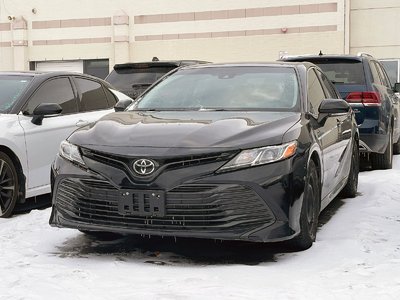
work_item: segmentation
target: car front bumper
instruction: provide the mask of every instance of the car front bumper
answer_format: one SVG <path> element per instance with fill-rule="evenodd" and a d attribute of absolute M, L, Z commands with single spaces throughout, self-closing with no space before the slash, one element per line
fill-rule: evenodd
<path fill-rule="evenodd" d="M 218 174 L 214 173 L 178 180 L 171 186 L 149 185 L 145 187 L 130 183 L 123 186 L 115 183 L 112 178 L 88 170 L 84 170 L 61 158 L 57 157 L 52 169 L 53 175 L 53 200 L 50 222 L 52 226 L 72 228 L 88 231 L 100 231 L 147 235 L 206 238 L 226 240 L 243 240 L 261 242 L 270 242 L 290 239 L 299 233 L 299 220 L 304 184 L 304 160 L 297 157 L 271 164 Z M 162 193 L 162 206 L 155 209 L 148 196 L 153 193 Z M 146 193 L 140 200 L 130 200 L 121 205 L 122 197 L 127 191 L 131 194 Z M 180 169 L 170 171 L 168 177 L 179 177 L 181 173 Z"/>

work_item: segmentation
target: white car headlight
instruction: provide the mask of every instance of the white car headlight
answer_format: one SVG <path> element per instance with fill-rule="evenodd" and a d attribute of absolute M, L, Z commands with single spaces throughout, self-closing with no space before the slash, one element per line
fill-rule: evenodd
<path fill-rule="evenodd" d="M 219 171 L 227 171 L 233 169 L 255 166 L 266 164 L 282 160 L 288 158 L 292 156 L 296 153 L 297 147 L 297 141 L 275 146 L 271 146 L 259 148 L 244 150 L 237 155 L 230 161 L 220 168 Z"/>
<path fill-rule="evenodd" d="M 83 160 L 79 151 L 79 148 L 75 145 L 72 144 L 65 140 L 61 142 L 59 152 L 60 156 L 70 161 L 78 163 L 82 165 L 86 165 L 85 164 Z"/>

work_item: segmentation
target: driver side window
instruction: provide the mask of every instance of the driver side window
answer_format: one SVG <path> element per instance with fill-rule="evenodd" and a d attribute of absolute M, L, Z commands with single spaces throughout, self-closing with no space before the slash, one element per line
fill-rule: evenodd
<path fill-rule="evenodd" d="M 26 115 L 32 115 L 34 110 L 39 104 L 44 103 L 55 103 L 59 104 L 62 108 L 62 114 L 70 114 L 78 112 L 77 102 L 70 83 L 69 79 L 65 77 L 60 78 L 51 79 L 42 84 L 39 88 L 29 100 L 22 112 Z"/>
<path fill-rule="evenodd" d="M 325 98 L 325 96 L 324 91 L 318 78 L 313 69 L 310 69 L 308 72 L 307 90 L 308 98 L 309 112 L 314 115 L 318 115 L 318 109 L 321 103 Z"/>

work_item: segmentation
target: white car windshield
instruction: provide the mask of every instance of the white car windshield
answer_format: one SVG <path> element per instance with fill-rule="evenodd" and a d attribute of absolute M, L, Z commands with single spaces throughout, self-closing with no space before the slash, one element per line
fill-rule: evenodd
<path fill-rule="evenodd" d="M 219 66 L 213 67 L 182 69 L 167 77 L 146 93 L 132 109 L 145 110 L 259 110 L 294 111 L 299 110 L 299 97 L 297 76 L 294 68 L 289 67 L 251 66 Z"/>
<path fill-rule="evenodd" d="M 8 113 L 27 87 L 31 81 L 33 77 L 31 76 L 9 75 L 0 75 L 0 113 Z"/>

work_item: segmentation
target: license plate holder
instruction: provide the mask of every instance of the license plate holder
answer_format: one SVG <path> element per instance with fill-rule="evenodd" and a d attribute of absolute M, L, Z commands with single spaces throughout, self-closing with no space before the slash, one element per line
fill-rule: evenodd
<path fill-rule="evenodd" d="M 119 193 L 118 206 L 118 210 L 119 214 L 123 215 L 144 216 L 161 217 L 165 216 L 166 211 L 165 202 L 165 192 L 158 190 L 120 190 Z"/>

